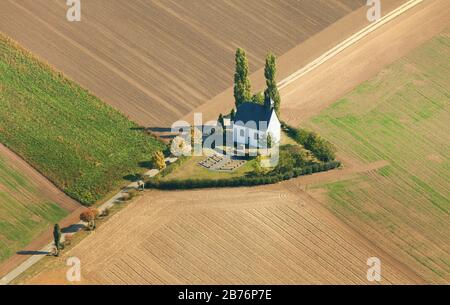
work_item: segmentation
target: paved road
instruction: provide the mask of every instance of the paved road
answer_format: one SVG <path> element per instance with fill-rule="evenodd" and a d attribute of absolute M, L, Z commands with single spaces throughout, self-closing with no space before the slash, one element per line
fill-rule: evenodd
<path fill-rule="evenodd" d="M 425 0 L 410 0 L 396 9 L 381 18 L 377 21 L 372 23 L 368 26 L 353 35 L 325 53 L 318 58 L 311 62 L 301 69 L 292 74 L 278 83 L 279 90 L 281 90 L 288 85 L 309 72 L 313 70 L 335 56 L 376 30 L 387 23 L 414 7 L 423 2 Z"/>
<path fill-rule="evenodd" d="M 40 260 L 48 254 L 46 253 L 52 253 L 54 246 L 52 242 L 47 245 L 38 251 L 40 254 L 31 255 L 28 259 L 14 269 L 2 278 L 0 280 L 0 285 L 7 285 L 25 271 Z M 125 192 L 131 189 L 137 189 L 137 182 L 133 182 L 127 186 L 107 201 L 101 205 L 98 209 L 100 213 L 106 209 L 112 207 L 115 203 L 119 201 Z M 160 171 L 156 169 L 153 169 L 143 174 L 149 177 L 155 177 Z M 178 158 L 166 158 L 166 163 L 171 163 L 175 162 Z M 62 239 L 63 241 L 66 234 L 62 234 Z M 83 225 L 83 222 L 79 222 L 78 224 Z"/>

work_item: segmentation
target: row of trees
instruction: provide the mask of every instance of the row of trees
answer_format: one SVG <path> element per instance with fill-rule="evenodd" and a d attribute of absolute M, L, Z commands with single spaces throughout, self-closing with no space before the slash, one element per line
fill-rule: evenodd
<path fill-rule="evenodd" d="M 95 220 L 99 218 L 99 213 L 98 209 L 90 208 L 85 210 L 79 215 L 79 219 L 87 224 L 87 230 L 95 230 L 96 226 Z M 55 224 L 53 230 L 53 235 L 55 250 L 56 250 L 55 255 L 59 256 L 60 251 L 65 247 L 61 240 L 62 238 L 62 232 L 59 224 Z M 153 156 L 153 163 L 159 170 L 163 170 L 166 166 L 165 157 L 163 151 L 156 151 Z M 110 212 L 107 208 L 102 215 L 105 216 Z"/>
<path fill-rule="evenodd" d="M 87 223 L 87 229 L 90 230 L 94 230 L 96 226 L 95 221 L 99 216 L 99 212 L 98 210 L 93 208 L 90 208 L 85 210 L 79 215 L 80 220 Z M 64 249 L 64 245 L 62 242 L 62 232 L 60 227 L 59 224 L 55 224 L 53 230 L 53 234 L 55 250 L 55 256 L 59 256 L 60 251 Z"/>
<path fill-rule="evenodd" d="M 273 53 L 269 53 L 266 58 L 264 74 L 266 79 L 266 88 L 264 93 L 257 93 L 252 96 L 251 89 L 251 85 L 249 77 L 249 67 L 246 52 L 242 49 L 238 47 L 235 57 L 236 68 L 234 78 L 234 95 L 236 107 L 245 102 L 253 102 L 266 105 L 268 108 L 270 105 L 270 100 L 274 100 L 274 108 L 279 115 L 279 112 L 281 101 L 276 81 L 276 57 Z"/>

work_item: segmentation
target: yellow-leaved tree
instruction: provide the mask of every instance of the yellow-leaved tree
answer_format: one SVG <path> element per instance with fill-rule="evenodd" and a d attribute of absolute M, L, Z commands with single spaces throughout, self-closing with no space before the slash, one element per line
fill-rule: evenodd
<path fill-rule="evenodd" d="M 156 151 L 153 157 L 155 167 L 156 166 L 158 170 L 163 170 L 166 166 L 165 159 L 164 155 L 162 151 Z"/>

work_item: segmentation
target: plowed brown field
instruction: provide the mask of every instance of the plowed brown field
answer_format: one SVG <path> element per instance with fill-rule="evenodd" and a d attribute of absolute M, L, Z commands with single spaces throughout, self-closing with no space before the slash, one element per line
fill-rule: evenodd
<path fill-rule="evenodd" d="M 308 73 L 298 78 L 280 91 L 282 100 L 281 107 L 281 115 L 283 120 L 293 125 L 297 125 L 320 112 L 361 83 L 377 74 L 381 69 L 399 59 L 444 30 L 450 23 L 450 2 L 446 0 L 426 0 L 420 4 L 391 21 Z M 278 79 L 281 80 L 296 72 L 351 35 L 368 24 L 366 18 L 366 8 L 364 7 L 351 13 L 323 31 L 315 35 L 279 57 L 278 62 Z M 234 106 L 233 93 L 233 87 L 229 88 L 195 109 L 184 117 L 185 120 L 192 120 L 194 111 L 202 113 L 205 121 L 217 118 L 219 112 L 226 113 Z M 260 90 L 265 87 L 264 73 L 262 68 L 251 75 L 252 83 L 255 89 Z M 406 2 L 401 0 L 384 0 L 383 5 L 383 16 Z"/>
<path fill-rule="evenodd" d="M 353 230 L 318 202 L 324 194 L 303 191 L 305 184 L 321 182 L 317 178 L 333 181 L 336 177 L 331 173 L 303 178 L 315 181 L 295 180 L 277 185 L 252 188 L 171 192 L 152 191 L 121 212 L 59 260 L 53 268 L 46 270 L 30 280 L 30 283 L 65 283 L 65 257 L 74 256 L 81 258 L 83 283 L 211 283 L 366 283 L 367 257 L 378 256 L 383 262 L 383 283 L 419 283 L 424 281 L 406 266 L 373 244 L 366 231 Z M 88 21 L 102 30 L 106 44 L 83 45 L 81 36 L 77 36 L 80 58 L 67 50 L 79 63 L 89 58 L 89 67 L 68 67 L 62 69 L 78 81 L 92 82 L 90 89 L 145 124 L 159 123 L 163 125 L 167 116 L 171 119 L 186 112 L 221 86 L 227 87 L 231 81 L 233 47 L 221 49 L 223 54 L 208 60 L 207 56 L 215 44 L 202 46 L 202 55 L 197 51 L 188 55 L 198 54 L 200 64 L 191 70 L 166 79 L 170 65 L 148 61 L 144 50 L 133 49 L 133 44 L 122 45 L 122 40 L 115 41 L 107 34 L 120 26 L 111 25 L 112 29 L 106 30 L 87 12 Z M 445 18 L 449 3 L 443 0 L 428 0 L 422 5 L 375 34 L 344 52 L 318 70 L 304 77 L 283 92 L 285 117 L 292 123 L 297 123 L 317 113 L 361 81 L 368 78 L 382 67 L 438 33 L 449 21 Z M 44 55 L 50 52 L 47 45 L 39 46 L 38 39 L 50 42 L 44 34 L 33 37 L 16 29 L 13 37 L 28 43 L 30 48 L 56 65 L 65 65 L 61 50 L 53 52 L 62 58 L 52 60 Z M 248 48 L 254 66 L 270 46 L 261 50 L 253 33 L 251 41 L 240 41 L 235 44 Z M 65 25 L 61 20 L 61 27 L 57 29 L 48 26 L 48 30 L 65 42 L 73 33 L 69 26 L 79 27 L 76 31 L 87 31 L 88 25 Z M 170 14 L 181 8 L 174 2 L 165 1 L 157 4 Z M 304 51 L 294 49 L 279 60 L 286 63 Z M 141 38 L 144 30 L 135 25 L 136 33 L 122 33 L 125 41 L 130 36 Z M 113 53 L 116 48 L 121 53 L 128 52 L 138 60 L 119 58 Z M 105 11 L 123 18 L 123 13 L 106 7 Z M 159 86 L 168 97 L 153 92 Z M 358 170 L 354 167 L 345 169 L 351 176 Z M 187 102 L 187 96 L 198 97 L 197 102 Z M 156 76 L 147 71 L 150 64 L 156 71 Z M 380 161 L 372 170 L 387 164 Z M 383 249 L 391 249 L 391 244 L 382 244 Z M 172 50 L 160 58 L 178 53 Z M 130 101 L 130 107 L 124 103 L 124 96 Z M 144 8 L 149 2 L 137 1 Z M 185 69 L 182 57 L 178 66 Z M 242 5 L 241 1 L 223 3 Z M 195 25 L 200 26 L 202 22 L 190 20 Z M 167 43 L 162 38 L 153 43 Z M 186 72 L 190 79 L 180 79 Z M 182 97 L 173 96 L 176 93 L 184 92 Z M 233 34 L 223 32 L 223 38 Z M 217 87 L 213 91 L 206 83 Z M 198 85 L 191 88 L 191 80 Z M 0 20 L 0 30 L 5 27 Z M 64 44 L 55 43 L 60 49 Z M 222 76 L 223 68 L 229 69 Z M 33 22 L 10 20 L 9 22 Z M 29 6 L 32 1 L 23 1 Z M 43 23 L 53 22 L 50 18 Z M 199 40 L 192 44 L 202 44 Z M 179 48 L 185 47 L 181 41 Z M 323 84 L 333 84 L 330 88 Z"/>
<path fill-rule="evenodd" d="M 416 48 L 434 37 L 450 25 L 450 2 L 446 0 L 426 0 L 371 34 L 361 40 L 353 46 L 345 50 L 312 72 L 305 75 L 281 90 L 283 101 L 283 107 L 284 119 L 292 124 L 298 124 L 319 113 L 358 85 L 374 76 L 386 66 L 405 56 Z M 286 55 L 291 57 L 300 50 L 293 50 L 291 54 Z"/>
<path fill-rule="evenodd" d="M 250 188 L 169 192 L 151 191 L 109 221 L 63 257 L 54 268 L 47 269 L 28 283 L 66 283 L 65 276 L 67 269 L 65 262 L 66 257 L 77 256 L 81 261 L 83 283 L 120 284 L 200 284 L 335 283 L 367 283 L 367 259 L 375 255 L 383 261 L 383 283 L 416 283 L 422 281 L 414 273 L 381 250 L 373 247 L 372 243 L 348 228 L 319 203 L 291 184 L 278 185 Z"/>
<path fill-rule="evenodd" d="M 249 0 L 245 1 L 237 0 L 172 0 L 156 1 L 98 0 L 82 1 L 82 22 L 69 23 L 66 19 L 67 6 L 64 1 L 52 0 L 2 0 L 0 6 L 0 30 L 107 102 L 115 106 L 140 124 L 147 126 L 166 126 L 229 87 L 233 80 L 234 51 L 238 47 L 244 47 L 248 52 L 252 72 L 262 67 L 266 52 L 271 51 L 281 55 L 313 35 L 364 4 L 365 0 Z"/>

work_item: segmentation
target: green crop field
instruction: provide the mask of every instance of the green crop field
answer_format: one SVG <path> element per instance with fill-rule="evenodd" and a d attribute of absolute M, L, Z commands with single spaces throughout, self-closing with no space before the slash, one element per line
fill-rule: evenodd
<path fill-rule="evenodd" d="M 0 35 L 0 141 L 25 159 L 69 195 L 84 204 L 92 204 L 123 182 L 122 178 L 126 175 L 141 171 L 139 164 L 150 159 L 154 150 L 164 147 L 161 143 L 142 132 L 139 127 L 120 113 L 46 65 L 40 62 L 14 43 Z"/>
<path fill-rule="evenodd" d="M 28 179 L 11 167 L 0 157 L 0 259 L 1 262 L 28 244 L 38 235 L 45 230 L 52 224 L 58 222 L 69 213 L 55 203 L 47 201 L 39 196 L 39 192 L 33 184 Z"/>
<path fill-rule="evenodd" d="M 383 168 L 345 178 L 340 181 L 314 187 L 326 189 L 330 209 L 342 219 L 373 242 L 413 269 L 428 282 L 450 282 L 450 59 L 450 32 L 446 31 L 420 47 L 407 56 L 384 70 L 373 79 L 364 83 L 306 124 L 336 144 L 341 154 L 366 164 L 385 159 L 389 164 Z"/>

